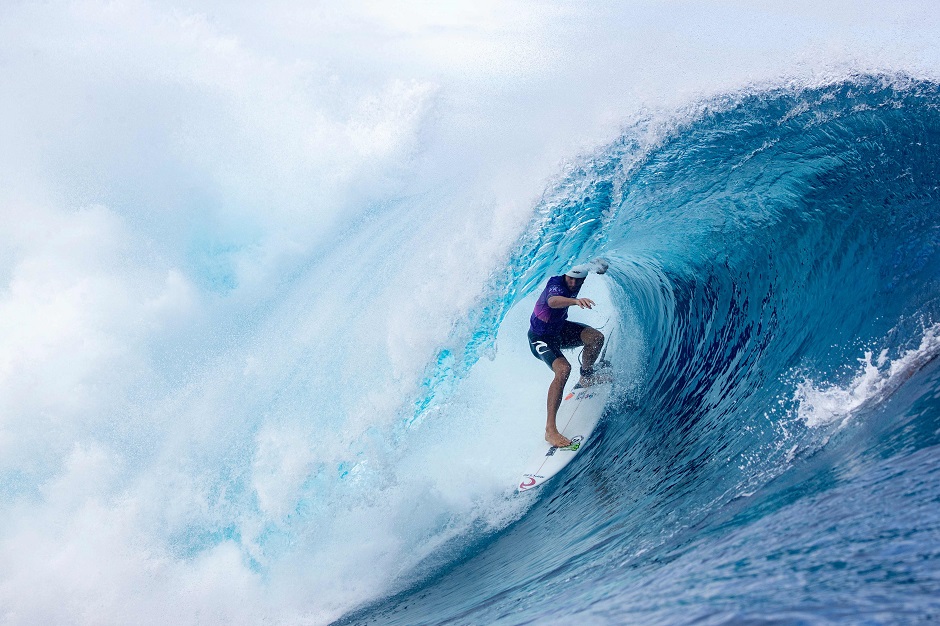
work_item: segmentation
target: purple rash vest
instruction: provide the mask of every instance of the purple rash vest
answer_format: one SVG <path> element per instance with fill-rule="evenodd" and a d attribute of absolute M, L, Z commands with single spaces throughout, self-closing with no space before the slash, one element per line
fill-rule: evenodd
<path fill-rule="evenodd" d="M 575 298 L 580 289 L 569 290 L 562 275 L 551 277 L 536 303 L 530 319 L 530 328 L 532 333 L 539 336 L 548 336 L 560 333 L 568 314 L 568 307 L 553 309 L 548 305 L 548 299 L 554 296 L 560 296 L 568 298 Z"/>

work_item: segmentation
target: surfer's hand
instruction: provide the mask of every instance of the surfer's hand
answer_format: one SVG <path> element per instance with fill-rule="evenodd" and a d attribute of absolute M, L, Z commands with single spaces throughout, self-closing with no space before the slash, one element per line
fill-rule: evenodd
<path fill-rule="evenodd" d="M 587 298 L 580 298 L 575 300 L 576 304 L 581 308 L 592 309 L 595 303 L 591 300 Z"/>

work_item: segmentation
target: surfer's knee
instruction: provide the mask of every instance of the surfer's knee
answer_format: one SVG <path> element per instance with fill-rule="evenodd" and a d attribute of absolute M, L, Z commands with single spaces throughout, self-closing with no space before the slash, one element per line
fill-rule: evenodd
<path fill-rule="evenodd" d="M 597 330 L 592 328 L 587 328 L 583 331 L 586 336 L 583 339 L 586 345 L 590 345 L 596 347 L 602 346 L 604 341 L 604 334 Z"/>
<path fill-rule="evenodd" d="M 565 358 L 556 358 L 552 365 L 552 368 L 555 373 L 556 378 L 562 378 L 567 379 L 571 371 L 571 365 Z"/>

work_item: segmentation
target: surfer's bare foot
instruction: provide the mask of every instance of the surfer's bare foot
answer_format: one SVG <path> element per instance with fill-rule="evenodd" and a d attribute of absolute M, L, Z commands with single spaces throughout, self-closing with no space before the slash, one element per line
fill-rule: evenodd
<path fill-rule="evenodd" d="M 570 440 L 562 435 L 558 432 L 550 433 L 547 429 L 545 435 L 545 440 L 553 446 L 558 447 L 565 447 L 571 444 Z"/>

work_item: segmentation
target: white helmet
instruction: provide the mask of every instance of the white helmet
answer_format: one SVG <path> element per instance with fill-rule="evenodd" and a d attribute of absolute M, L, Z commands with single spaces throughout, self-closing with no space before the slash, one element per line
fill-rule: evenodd
<path fill-rule="evenodd" d="M 591 267 L 587 264 L 582 264 L 573 267 L 567 271 L 565 275 L 574 278 L 580 279 L 586 277 L 590 271 Z"/>

